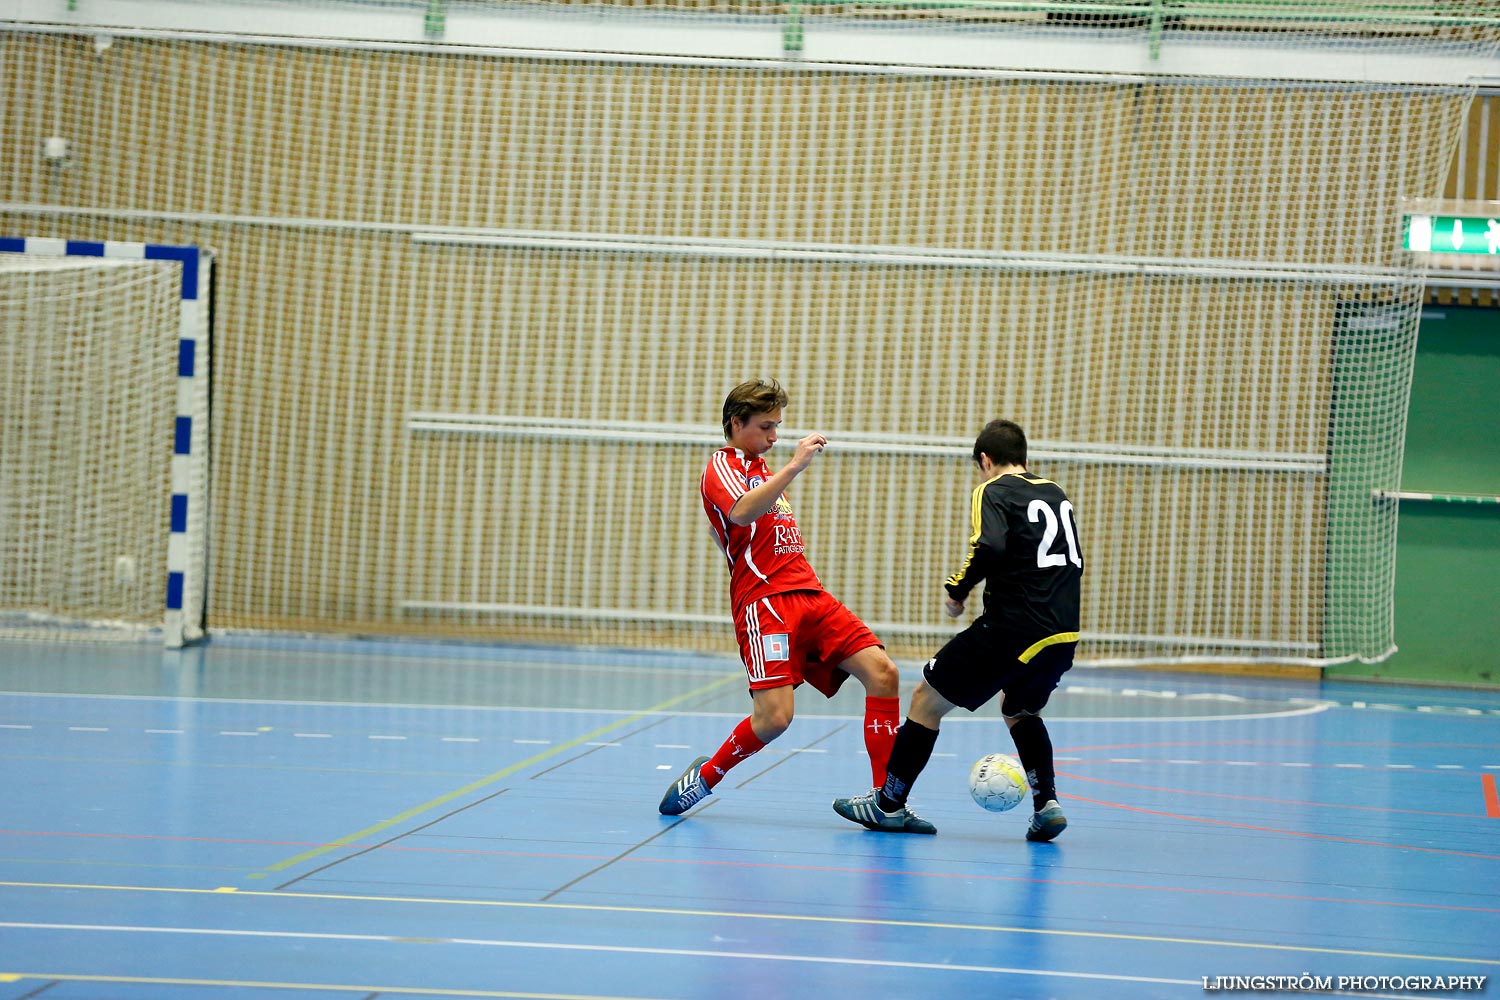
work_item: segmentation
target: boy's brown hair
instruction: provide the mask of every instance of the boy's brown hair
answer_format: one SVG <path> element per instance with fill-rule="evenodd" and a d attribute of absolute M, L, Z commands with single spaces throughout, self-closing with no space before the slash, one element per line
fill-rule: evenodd
<path fill-rule="evenodd" d="M 775 379 L 756 379 L 741 383 L 733 388 L 724 401 L 721 421 L 726 441 L 731 437 L 731 419 L 737 416 L 747 422 L 752 415 L 785 408 L 789 400 L 788 394 Z"/>

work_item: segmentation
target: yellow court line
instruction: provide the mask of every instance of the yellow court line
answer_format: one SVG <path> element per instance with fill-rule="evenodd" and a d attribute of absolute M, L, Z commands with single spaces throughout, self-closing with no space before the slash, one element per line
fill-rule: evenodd
<path fill-rule="evenodd" d="M 734 682 L 743 680 L 743 675 L 738 673 L 705 685 L 536 754 L 520 762 L 354 833 L 291 857 L 268 867 L 267 871 L 278 872 L 338 848 L 344 847 L 403 822 L 415 816 L 461 797 L 511 775 L 541 761 L 616 729 L 670 708 L 684 701 L 713 691 Z M 247 877 L 254 878 L 264 877 L 262 872 Z"/>
<path fill-rule="evenodd" d="M 372 994 L 381 993 L 490 998 L 515 998 L 519 1000 L 651 1000 L 647 998 L 568 994 L 379 986 L 284 982 L 90 975 L 79 975 L 22 972 L 18 973 L 0 973 L 0 982 L 13 982 L 25 979 L 83 982 L 254 988 L 339 991 Z"/>
<path fill-rule="evenodd" d="M 1108 932 L 1067 930 L 946 922 L 687 909 L 451 898 L 399 897 L 306 892 L 78 884 L 0 881 L 0 887 L 176 893 L 283 899 L 337 900 L 364 903 L 404 903 L 609 913 L 817 923 L 869 927 L 911 928 L 977 932 L 1022 934 L 1051 937 L 1184 945 L 1294 953 L 1442 962 L 1493 966 L 1494 959 L 1278 944 Z"/>

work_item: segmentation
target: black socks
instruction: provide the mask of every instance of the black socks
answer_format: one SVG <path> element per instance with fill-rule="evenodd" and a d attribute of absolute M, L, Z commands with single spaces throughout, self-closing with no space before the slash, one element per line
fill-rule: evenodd
<path fill-rule="evenodd" d="M 1049 734 L 1041 718 L 1034 715 L 1022 715 L 1010 728 L 1010 733 L 1033 793 L 1034 808 L 1039 810 L 1050 800 L 1056 798 L 1053 750 Z"/>
<path fill-rule="evenodd" d="M 939 732 L 918 724 L 908 717 L 898 731 L 888 764 L 886 781 L 878 797 L 878 805 L 883 811 L 892 812 L 904 806 L 911 787 L 929 761 Z"/>

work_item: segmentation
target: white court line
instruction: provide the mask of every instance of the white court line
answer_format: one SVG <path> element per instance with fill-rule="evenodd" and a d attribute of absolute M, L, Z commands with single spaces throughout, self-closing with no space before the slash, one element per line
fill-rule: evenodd
<path fill-rule="evenodd" d="M 475 743 L 480 742 L 479 738 L 469 737 L 456 737 L 447 736 L 441 737 L 441 741 L 446 742 L 454 742 Z"/>
<path fill-rule="evenodd" d="M 7 729 L 29 729 L 34 728 L 29 724 L 0 724 L 0 728 Z"/>
<path fill-rule="evenodd" d="M 331 734 L 325 733 L 293 733 L 294 737 L 298 738 L 319 739 L 325 739 L 332 738 Z"/>
<path fill-rule="evenodd" d="M 147 729 L 143 731 L 148 734 L 164 734 L 179 735 L 184 733 L 184 730 L 178 729 Z"/>
<path fill-rule="evenodd" d="M 68 727 L 69 731 L 78 732 L 107 732 L 110 730 L 106 727 L 96 727 L 74 726 Z"/>
<path fill-rule="evenodd" d="M 50 698 L 248 705 L 314 706 L 361 709 L 393 709 L 619 716 L 633 716 L 644 709 L 578 708 L 527 706 L 446 705 L 375 702 L 232 698 L 16 691 L 0 689 L 0 697 Z M 1055 721 L 1074 723 L 1185 723 L 1250 721 L 1316 714 L 1340 706 L 1336 703 L 1325 701 L 1290 709 L 1256 713 L 1191 716 L 1141 716 L 1053 717 Z M 666 711 L 653 713 L 666 717 L 743 719 L 745 712 L 690 712 Z M 945 717 L 945 723 L 952 725 L 993 724 L 997 720 L 982 716 L 955 717 Z M 1186 695 L 1184 700 L 1197 699 L 1244 701 L 1238 695 Z M 818 715 L 820 719 L 844 721 L 864 719 L 862 715 Z"/>
<path fill-rule="evenodd" d="M 422 938 L 424 944 L 439 943 L 468 946 L 614 953 L 800 963 L 941 971 L 972 972 L 1122 982 L 1201 986 L 1201 980 L 1193 980 L 1052 970 L 804 955 L 806 956 L 700 949 L 679 949 L 491 939 L 443 938 Z M 170 934 L 398 943 L 411 940 L 401 936 L 230 929 L 11 922 L 0 922 L 0 927 L 18 929 Z"/>
<path fill-rule="evenodd" d="M 0 690 L 0 697 L 150 702 L 239 705 L 270 705 L 296 707 L 327 707 L 362 710 L 375 709 L 428 710 L 471 712 L 503 712 L 613 716 L 632 716 L 643 712 L 645 708 L 584 708 L 514 705 L 482 705 L 352 701 L 239 698 L 188 696 L 105 694 Z M 666 715 L 684 714 L 744 718 L 742 711 L 735 713 L 659 713 Z M 734 673 L 743 677 L 744 671 L 742 667 Z"/>

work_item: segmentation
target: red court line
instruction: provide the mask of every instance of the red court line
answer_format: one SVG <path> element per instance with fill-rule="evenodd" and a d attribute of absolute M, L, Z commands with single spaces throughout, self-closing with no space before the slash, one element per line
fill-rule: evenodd
<path fill-rule="evenodd" d="M 1263 746 L 1304 747 L 1398 747 L 1404 750 L 1417 748 L 1432 749 L 1493 749 L 1493 744 L 1433 742 L 1349 741 L 1243 739 L 1239 740 L 1192 740 L 1135 742 L 1055 748 L 1057 754 L 1153 748 Z"/>
<path fill-rule="evenodd" d="M 1249 761 L 1234 759 L 1214 759 L 1205 757 L 1192 762 L 1196 765 L 1209 766 L 1219 765 L 1241 767 L 1248 766 L 1282 768 L 1290 765 L 1305 771 L 1337 771 L 1367 776 L 1397 774 L 1446 775 L 1460 777 L 1468 777 L 1464 770 L 1415 766 L 1391 767 L 1385 764 L 1288 762 L 1263 760 Z M 1062 762 L 1068 765 L 1120 764 L 1123 759 L 1099 758 L 1083 758 L 1069 755 Z M 1175 762 L 1162 758 L 1142 758 L 1129 758 L 1128 763 L 1147 765 L 1172 764 Z"/>
<path fill-rule="evenodd" d="M 1397 844 L 1299 831 L 1184 815 L 1088 798 L 1070 794 L 1066 798 L 1110 808 L 1196 823 L 1343 843 L 1473 858 L 1496 861 L 1500 861 L 1500 855 L 1495 855 L 1418 846 Z"/>
<path fill-rule="evenodd" d="M 1480 777 L 1486 809 L 1486 815 L 1490 818 L 1500 818 L 1500 791 L 1497 791 L 1497 780 L 1494 774 L 1485 774 Z"/>
<path fill-rule="evenodd" d="M 1472 814 L 1403 809 L 1391 807 L 1325 803 L 1186 789 L 1131 783 L 1086 776 L 1069 772 L 1057 771 L 1058 776 L 1077 781 L 1181 795 L 1219 798 L 1251 802 L 1260 802 L 1308 807 L 1431 816 L 1450 818 L 1472 818 Z M 1399 773 L 1424 773 L 1414 770 Z"/>

